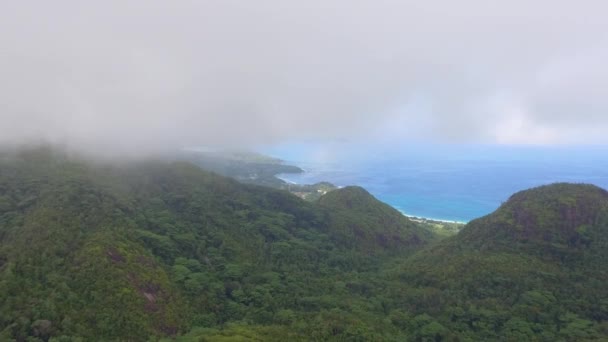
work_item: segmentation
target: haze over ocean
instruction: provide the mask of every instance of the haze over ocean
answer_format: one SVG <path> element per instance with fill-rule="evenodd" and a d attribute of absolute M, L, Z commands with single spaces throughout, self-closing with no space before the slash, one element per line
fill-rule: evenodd
<path fill-rule="evenodd" d="M 262 153 L 283 159 L 286 163 L 302 167 L 306 172 L 299 174 L 283 174 L 279 177 L 290 182 L 305 184 L 327 181 L 339 186 L 356 185 L 362 186 L 379 199 L 409 215 L 453 221 L 468 221 L 492 212 L 515 192 L 540 185 L 558 182 L 591 183 L 608 189 L 608 147 L 573 147 L 504 146 L 496 145 L 433 145 L 373 146 L 360 144 L 338 143 L 327 145 L 312 143 L 287 143 L 260 149 Z"/>

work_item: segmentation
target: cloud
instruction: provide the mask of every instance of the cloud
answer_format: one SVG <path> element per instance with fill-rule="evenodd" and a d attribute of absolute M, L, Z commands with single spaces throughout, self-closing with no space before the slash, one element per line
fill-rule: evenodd
<path fill-rule="evenodd" d="M 285 1 L 276 0 L 242 1 L 235 0 L 209 1 L 110 0 L 94 3 L 61 0 L 50 2 L 3 2 L 0 6 L 0 137 L 0 141 L 9 142 L 44 139 L 77 146 L 136 150 L 203 144 L 247 145 L 294 139 L 374 139 L 389 135 L 397 139 L 427 139 L 432 141 L 506 143 L 605 143 L 608 124 L 608 70 L 603 63 L 608 55 L 606 4 L 602 1 L 483 1 L 479 0 L 449 1 L 331 0 Z"/>

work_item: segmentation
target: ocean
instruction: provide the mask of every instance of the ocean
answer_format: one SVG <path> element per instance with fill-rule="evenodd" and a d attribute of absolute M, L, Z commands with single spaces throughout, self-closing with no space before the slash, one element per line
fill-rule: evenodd
<path fill-rule="evenodd" d="M 327 181 L 339 186 L 355 185 L 362 186 L 380 200 L 408 215 L 451 221 L 467 222 L 490 213 L 497 208 L 515 192 L 537 186 L 557 182 L 591 183 L 608 189 L 608 147 L 595 146 L 555 147 L 473 145 L 431 145 L 411 144 L 399 146 L 340 143 L 323 144 L 313 143 L 289 143 L 260 148 L 260 152 L 283 159 L 285 163 L 298 166 L 306 171 L 301 174 L 283 174 L 278 176 L 289 182 L 305 184 Z"/>

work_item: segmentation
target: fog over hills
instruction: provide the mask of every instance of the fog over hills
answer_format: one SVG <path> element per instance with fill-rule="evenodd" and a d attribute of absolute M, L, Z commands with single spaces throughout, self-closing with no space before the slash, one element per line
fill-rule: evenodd
<path fill-rule="evenodd" d="M 0 341 L 33 342 L 134 341 L 608 341 L 608 191 L 594 185 L 558 181 L 604 184 L 608 123 L 608 2 L 597 0 L 428 1 L 390 0 L 256 0 L 113 0 L 98 1 L 0 1 Z M 312 184 L 293 184 L 276 177 L 281 172 L 304 172 L 304 165 L 284 165 L 280 159 L 250 152 L 293 144 L 319 144 L 310 157 L 337 180 L 319 179 Z M 447 207 L 454 215 L 492 211 L 507 192 L 535 186 L 512 195 L 496 211 L 465 224 L 405 216 L 398 209 Z M 394 208 L 374 197 L 396 200 Z M 339 178 L 344 169 L 356 177 Z"/>

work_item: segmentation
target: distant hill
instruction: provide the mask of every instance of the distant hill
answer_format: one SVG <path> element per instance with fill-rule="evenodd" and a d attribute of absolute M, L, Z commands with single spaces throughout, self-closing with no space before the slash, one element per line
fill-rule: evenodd
<path fill-rule="evenodd" d="M 341 233 L 341 240 L 346 245 L 355 243 L 366 246 L 370 249 L 379 248 L 404 248 L 424 244 L 434 238 L 432 233 L 418 224 L 411 221 L 398 211 L 390 206 L 377 200 L 362 187 L 351 186 L 330 192 L 320 198 L 318 202 L 321 206 L 330 210 L 333 214 L 331 218 L 332 225 Z"/>
<path fill-rule="evenodd" d="M 249 151 L 199 150 L 190 150 L 182 151 L 172 158 L 193 163 L 205 170 L 235 179 L 243 183 L 265 186 L 288 191 L 303 199 L 310 201 L 314 201 L 326 193 L 338 188 L 334 185 L 327 182 L 321 182 L 314 184 L 291 184 L 277 177 L 277 175 L 284 174 L 295 174 L 304 172 L 301 168 L 291 165 L 285 164 L 282 160 Z"/>
<path fill-rule="evenodd" d="M 604 226 L 608 208 L 608 191 L 592 185 L 560 183 L 544 186 L 516 193 L 493 214 L 474 221 L 462 232 L 461 239 L 465 240 L 472 244 L 481 244 L 480 247 L 493 245 L 512 244 L 522 247 L 526 244 L 530 245 L 537 249 L 574 248 L 588 246 L 591 242 L 591 235 L 604 232 Z"/>
<path fill-rule="evenodd" d="M 208 171 L 214 172 L 224 176 L 230 177 L 244 183 L 260 185 L 283 189 L 287 186 L 286 182 L 276 177 L 277 174 L 286 173 L 300 173 L 304 170 L 295 166 L 284 164 L 282 160 L 266 156 L 254 152 L 221 150 L 187 150 L 176 153 L 178 159 L 193 163 Z"/>

